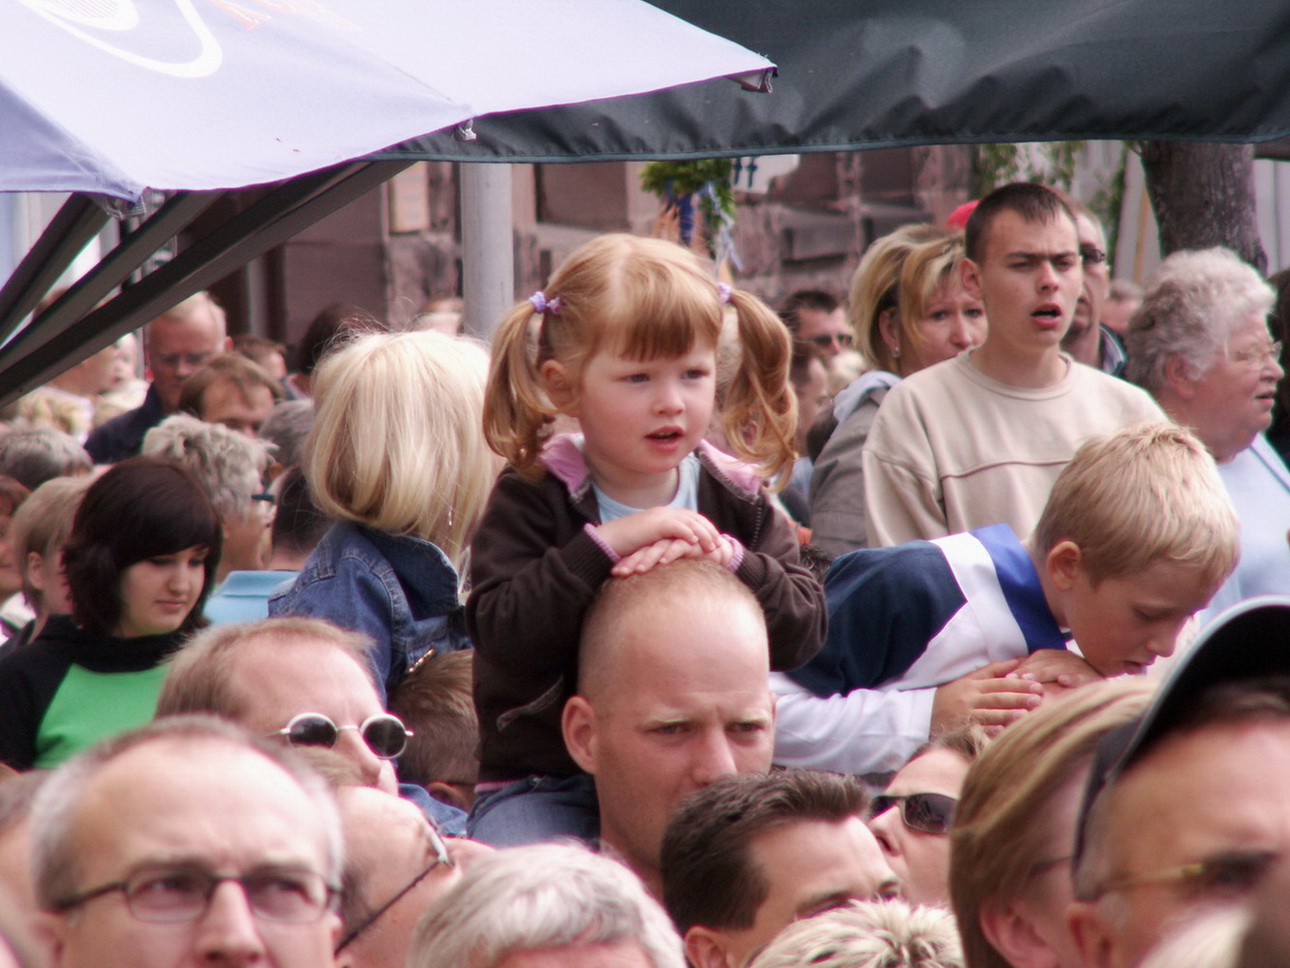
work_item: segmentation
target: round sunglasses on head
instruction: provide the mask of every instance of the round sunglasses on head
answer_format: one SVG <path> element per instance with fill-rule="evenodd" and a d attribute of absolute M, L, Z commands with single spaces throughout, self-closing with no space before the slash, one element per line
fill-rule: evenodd
<path fill-rule="evenodd" d="M 957 800 L 947 795 L 934 793 L 914 793 L 905 795 L 881 795 L 873 797 L 870 818 L 874 818 L 895 806 L 899 806 L 903 823 L 912 830 L 933 834 L 946 834 L 952 822 Z"/>
<path fill-rule="evenodd" d="M 294 716 L 285 727 L 272 734 L 285 736 L 289 744 L 295 746 L 314 746 L 334 748 L 342 730 L 356 730 L 374 754 L 382 759 L 394 759 L 405 751 L 408 738 L 413 735 L 400 719 L 387 713 L 377 714 L 369 717 L 360 725 L 339 726 L 322 713 L 305 712 Z"/>

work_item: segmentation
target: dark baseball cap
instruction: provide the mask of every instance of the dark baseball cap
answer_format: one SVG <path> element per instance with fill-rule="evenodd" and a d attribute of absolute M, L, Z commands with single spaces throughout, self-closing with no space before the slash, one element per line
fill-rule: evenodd
<path fill-rule="evenodd" d="M 1246 600 L 1220 614 L 1204 631 L 1164 682 L 1148 707 L 1141 715 L 1106 734 L 1098 744 L 1084 793 L 1077 827 L 1074 861 L 1077 865 L 1083 852 L 1090 811 L 1099 794 L 1190 714 L 1204 693 L 1219 685 L 1290 675 L 1290 596 L 1262 596 Z"/>

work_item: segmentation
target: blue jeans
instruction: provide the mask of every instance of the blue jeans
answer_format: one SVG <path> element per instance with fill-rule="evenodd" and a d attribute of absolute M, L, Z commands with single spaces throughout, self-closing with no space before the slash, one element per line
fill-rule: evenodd
<path fill-rule="evenodd" d="M 599 814 L 593 778 L 586 774 L 571 777 L 549 776 L 531 776 L 488 793 L 476 800 L 467 820 L 467 832 L 470 837 L 496 847 L 506 847 L 571 838 L 593 845 L 599 835 Z"/>

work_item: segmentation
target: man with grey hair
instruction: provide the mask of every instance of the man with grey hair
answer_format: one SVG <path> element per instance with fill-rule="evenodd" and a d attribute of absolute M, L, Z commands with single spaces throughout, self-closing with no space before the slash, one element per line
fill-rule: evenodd
<path fill-rule="evenodd" d="M 206 487 L 221 517 L 224 535 L 217 580 L 223 583 L 233 571 L 263 571 L 267 551 L 272 503 L 263 490 L 263 477 L 271 461 L 266 443 L 219 425 L 208 423 L 186 414 L 175 414 L 147 432 L 143 442 L 143 453 L 171 460 L 187 466 Z"/>
<path fill-rule="evenodd" d="M 408 968 L 684 968 L 681 943 L 664 912 L 627 868 L 578 846 L 548 844 L 511 848 L 479 859 L 422 920 L 413 939 Z"/>
<path fill-rule="evenodd" d="M 1274 292 L 1257 271 L 1226 249 L 1175 252 L 1162 263 L 1125 335 L 1130 357 L 1125 377 L 1149 391 L 1174 421 L 1193 430 L 1214 457 L 1241 524 L 1240 564 L 1201 615 L 1204 622 L 1236 602 L 1261 594 L 1290 594 L 1290 472 L 1265 438 L 1282 370 L 1279 364 L 1280 347 L 1268 330 L 1267 315 L 1274 303 Z"/>
<path fill-rule="evenodd" d="M 182 382 L 219 353 L 232 350 L 232 342 L 227 335 L 225 311 L 205 292 L 198 292 L 153 320 L 147 326 L 144 338 L 145 355 L 152 381 L 143 405 L 108 421 L 90 433 L 85 446 L 95 463 L 108 464 L 139 454 L 145 433 L 178 409 Z"/>
<path fill-rule="evenodd" d="M 1209 628 L 1141 716 L 1106 735 L 1099 744 L 1080 815 L 1073 868 L 1076 901 L 1067 912 L 1071 931 L 1083 968 L 1134 968 L 1169 929 L 1203 909 L 1238 906 L 1248 901 L 1276 860 L 1290 850 L 1290 651 L 1284 647 L 1290 632 L 1290 597 L 1266 597 L 1238 606 Z"/>
<path fill-rule="evenodd" d="M 334 802 L 319 776 L 289 755 L 226 723 L 202 716 L 163 720 L 103 742 L 62 765 L 41 788 L 33 808 L 33 840 L 38 900 L 43 911 L 37 927 L 51 966 L 65 968 L 159 968 L 179 964 L 330 968 L 340 922 L 335 912 L 342 858 L 340 826 Z"/>

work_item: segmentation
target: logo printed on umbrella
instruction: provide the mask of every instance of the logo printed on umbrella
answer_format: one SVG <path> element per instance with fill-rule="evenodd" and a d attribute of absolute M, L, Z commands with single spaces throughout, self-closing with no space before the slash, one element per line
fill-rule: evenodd
<path fill-rule="evenodd" d="M 108 41 L 97 32 L 106 31 L 127 34 L 140 28 L 139 10 L 133 0 L 19 0 L 33 11 L 87 43 L 137 66 L 178 77 L 196 78 L 208 76 L 218 70 L 222 62 L 222 53 L 218 43 L 195 9 L 192 0 L 175 0 L 175 5 L 199 42 L 200 48 L 195 57 L 186 61 L 164 61 L 126 49 Z M 94 33 L 82 27 L 94 28 Z"/>

